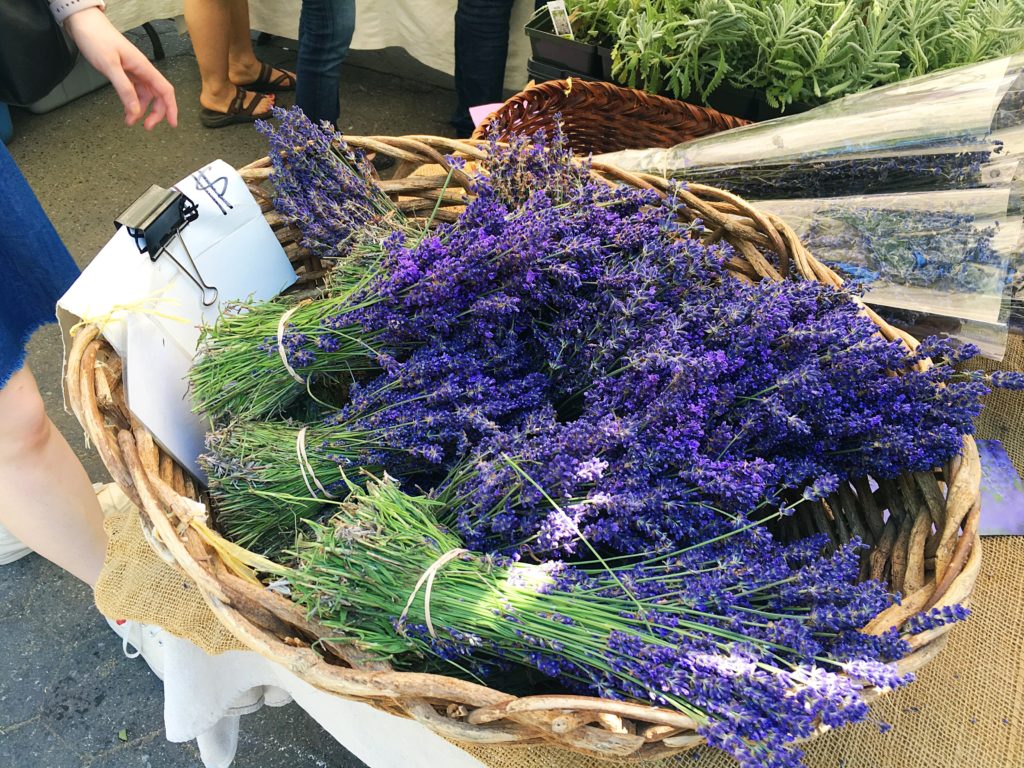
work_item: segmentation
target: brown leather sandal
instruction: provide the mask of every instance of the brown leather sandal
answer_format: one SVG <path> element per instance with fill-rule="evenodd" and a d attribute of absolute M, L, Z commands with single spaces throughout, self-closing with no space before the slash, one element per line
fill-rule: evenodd
<path fill-rule="evenodd" d="M 260 62 L 260 71 L 258 77 L 250 83 L 240 84 L 243 88 L 262 93 L 276 93 L 294 91 L 296 86 L 296 79 L 294 73 L 278 68 L 282 72 L 277 77 L 273 77 L 274 67 L 264 62 Z"/>
<path fill-rule="evenodd" d="M 220 128 L 236 124 L 251 123 L 258 119 L 270 118 L 271 114 L 270 108 L 258 114 L 253 113 L 259 104 L 266 100 L 265 96 L 259 93 L 246 90 L 236 86 L 236 94 L 225 113 L 203 107 L 200 113 L 200 118 L 203 125 L 208 128 Z M 246 96 L 252 96 L 250 100 L 246 101 Z"/>

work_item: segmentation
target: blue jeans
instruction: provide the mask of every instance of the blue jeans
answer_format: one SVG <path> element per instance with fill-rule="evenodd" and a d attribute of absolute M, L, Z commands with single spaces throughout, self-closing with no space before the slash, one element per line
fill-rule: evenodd
<path fill-rule="evenodd" d="M 455 18 L 455 80 L 457 103 L 451 122 L 460 137 L 470 137 L 474 128 L 469 112 L 470 107 L 503 101 L 505 69 L 510 31 L 510 17 L 515 0 L 458 0 Z M 534 0 L 535 9 L 545 5 L 544 0 Z M 512 34 L 524 35 L 524 30 L 518 29 Z"/>
<path fill-rule="evenodd" d="M 471 106 L 503 101 L 505 68 L 510 30 L 510 17 L 514 0 L 459 0 L 455 16 L 455 82 L 457 105 L 451 121 L 459 137 L 471 136 L 474 127 L 468 111 Z"/>
<path fill-rule="evenodd" d="M 340 82 L 340 67 L 347 55 L 355 27 L 355 0 L 303 0 L 299 28 L 299 46 L 296 73 L 296 103 L 313 122 L 328 121 L 335 124 L 340 116 L 339 92 Z"/>

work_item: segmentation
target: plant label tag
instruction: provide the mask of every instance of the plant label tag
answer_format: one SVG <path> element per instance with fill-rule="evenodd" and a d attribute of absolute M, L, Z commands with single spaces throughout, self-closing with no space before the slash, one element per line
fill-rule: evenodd
<path fill-rule="evenodd" d="M 547 8 L 551 17 L 555 34 L 559 36 L 574 39 L 574 36 L 565 4 L 564 0 L 553 0 L 547 3 Z"/>

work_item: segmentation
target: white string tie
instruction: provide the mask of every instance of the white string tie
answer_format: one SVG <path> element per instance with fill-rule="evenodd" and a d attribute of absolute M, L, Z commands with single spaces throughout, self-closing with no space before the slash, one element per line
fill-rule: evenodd
<path fill-rule="evenodd" d="M 457 548 L 449 551 L 437 558 L 420 577 L 407 601 L 398 622 L 399 626 L 404 626 L 409 611 L 416 596 L 425 583 L 424 596 L 424 612 L 426 625 L 431 636 L 436 639 L 437 636 L 432 625 L 430 604 L 433 582 L 440 569 L 453 560 L 464 554 L 469 554 L 469 549 Z"/>
<path fill-rule="evenodd" d="M 297 435 L 296 442 L 296 453 L 303 480 L 311 496 L 315 498 L 317 495 L 310 483 L 310 479 L 322 493 L 327 498 L 335 498 L 317 478 L 308 457 L 305 438 L 308 426 L 303 426 Z"/>
<path fill-rule="evenodd" d="M 292 378 L 297 382 L 306 385 L 306 380 L 297 373 L 288 361 L 287 354 L 284 347 L 284 335 L 287 322 L 294 313 L 300 308 L 306 304 L 310 303 L 310 299 L 305 299 L 281 315 L 277 330 L 277 336 L 278 352 L 281 360 L 284 366 Z"/>

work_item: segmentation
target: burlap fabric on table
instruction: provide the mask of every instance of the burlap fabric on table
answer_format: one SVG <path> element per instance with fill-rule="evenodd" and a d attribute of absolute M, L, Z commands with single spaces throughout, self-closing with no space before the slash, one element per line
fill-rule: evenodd
<path fill-rule="evenodd" d="M 876 721 L 828 734 L 806 746 L 808 768 L 1019 768 L 1024 767 L 1024 537 L 986 538 L 984 561 L 974 593 L 973 617 L 954 631 L 941 655 L 921 672 L 919 680 L 909 688 L 885 696 L 872 707 Z M 153 553 L 142 533 L 137 511 L 121 493 L 108 488 L 103 498 L 109 542 L 106 563 L 96 588 L 96 604 L 105 615 L 159 625 L 213 654 L 242 647 L 223 628 L 186 577 Z M 608 768 L 618 765 L 543 747 L 473 747 L 467 750 L 492 768 Z M 695 765 L 705 768 L 734 768 L 735 763 L 714 751 L 704 749 L 649 765 L 670 768 Z M 892 724 L 891 732 L 881 734 L 878 723 Z"/>
<path fill-rule="evenodd" d="M 174 635 L 189 640 L 211 655 L 245 648 L 223 626 L 210 610 L 193 582 L 176 567 L 166 563 L 155 554 L 143 535 L 138 510 L 114 483 L 104 487 L 98 494 L 105 516 L 104 527 L 109 539 L 104 566 L 94 590 L 95 602 L 101 613 L 109 618 L 130 620 L 160 626 Z"/>

